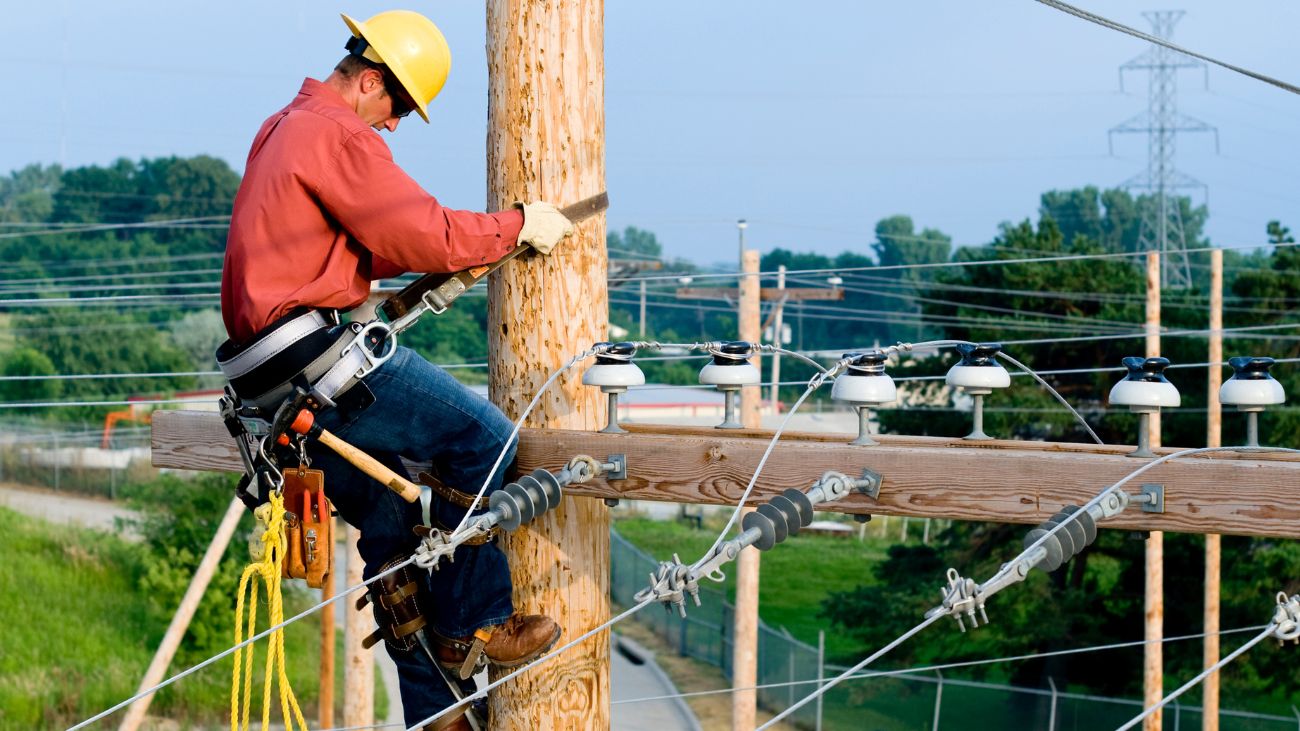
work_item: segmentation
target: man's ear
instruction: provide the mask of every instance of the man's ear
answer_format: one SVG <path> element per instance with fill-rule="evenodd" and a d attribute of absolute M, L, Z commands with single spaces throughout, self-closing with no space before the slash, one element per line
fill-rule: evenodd
<path fill-rule="evenodd" d="M 384 88 L 384 82 L 382 73 L 375 69 L 367 69 L 362 72 L 361 79 L 361 91 L 364 93 L 371 93 Z"/>

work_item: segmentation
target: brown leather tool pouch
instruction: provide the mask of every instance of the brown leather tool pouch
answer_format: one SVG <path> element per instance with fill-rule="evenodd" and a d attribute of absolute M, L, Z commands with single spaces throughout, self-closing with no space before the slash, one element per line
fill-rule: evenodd
<path fill-rule="evenodd" d="M 367 603 L 373 603 L 374 617 L 379 629 L 363 640 L 363 647 L 370 648 L 382 638 L 392 647 L 404 651 L 412 651 L 418 644 L 415 634 L 427 624 L 426 618 L 428 595 L 424 582 L 423 570 L 410 564 L 369 585 L 368 593 L 356 600 L 356 608 L 361 611 Z M 409 556 L 398 556 L 383 565 L 381 573 L 393 566 L 407 560 Z"/>
<path fill-rule="evenodd" d="M 332 573 L 334 542 L 331 509 L 324 492 L 324 475 L 319 469 L 286 470 L 284 477 L 284 495 L 286 508 L 293 516 L 286 521 L 286 556 L 282 572 L 284 577 L 305 579 L 311 588 L 321 588 L 327 576 Z"/>

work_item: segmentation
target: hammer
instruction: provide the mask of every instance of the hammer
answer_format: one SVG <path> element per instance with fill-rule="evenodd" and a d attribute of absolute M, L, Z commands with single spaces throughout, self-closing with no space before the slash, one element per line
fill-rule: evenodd
<path fill-rule="evenodd" d="M 395 492 L 408 502 L 413 503 L 419 499 L 421 490 L 418 486 L 402 477 L 370 455 L 341 439 L 316 423 L 314 415 L 309 409 L 301 409 L 289 426 L 290 430 L 320 442 L 334 451 L 358 469 Z M 277 441 L 286 447 L 289 443 L 287 435 L 281 434 Z"/>

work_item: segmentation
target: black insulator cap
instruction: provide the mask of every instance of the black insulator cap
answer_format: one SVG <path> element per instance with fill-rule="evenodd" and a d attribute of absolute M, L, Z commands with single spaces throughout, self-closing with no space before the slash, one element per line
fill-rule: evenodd
<path fill-rule="evenodd" d="M 631 342 L 607 343 L 603 342 L 595 344 L 596 349 L 607 345 L 602 353 L 596 355 L 596 363 L 603 365 L 615 365 L 630 362 L 636 353 L 636 346 Z"/>
<path fill-rule="evenodd" d="M 1268 370 L 1275 364 L 1275 359 L 1268 357 L 1260 357 L 1238 356 L 1229 359 L 1228 363 L 1234 370 L 1233 378 L 1240 380 L 1268 380 L 1272 378 Z"/>
<path fill-rule="evenodd" d="M 1170 361 L 1163 357 L 1144 358 L 1138 357 L 1126 357 L 1122 359 L 1122 364 L 1129 370 L 1125 380 L 1147 382 L 1168 382 L 1167 378 L 1163 375 L 1163 371 L 1170 365 Z"/>
<path fill-rule="evenodd" d="M 730 341 L 721 343 L 711 362 L 717 365 L 744 365 L 753 352 L 753 345 L 745 341 Z"/>
<path fill-rule="evenodd" d="M 977 344 L 961 343 L 956 346 L 958 352 L 962 354 L 962 359 L 958 365 L 963 366 L 996 366 L 995 356 L 1002 350 L 1002 345 L 998 343 L 981 343 Z"/>
<path fill-rule="evenodd" d="M 862 376 L 883 375 L 885 371 L 885 364 L 889 356 L 881 350 L 873 350 L 863 353 L 845 353 L 843 358 L 852 358 L 844 375 Z"/>

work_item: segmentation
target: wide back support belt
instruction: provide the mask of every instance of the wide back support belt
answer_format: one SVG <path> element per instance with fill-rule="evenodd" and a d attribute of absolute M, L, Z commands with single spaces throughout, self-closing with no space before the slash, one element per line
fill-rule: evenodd
<path fill-rule="evenodd" d="M 374 349 L 384 337 L 359 323 L 338 326 L 319 311 L 293 312 L 276 321 L 245 345 L 237 345 L 227 340 L 216 352 L 219 367 L 242 402 L 259 410 L 265 420 L 269 420 L 279 406 L 292 392 L 295 385 L 306 387 L 321 405 L 329 406 L 382 360 L 375 356 Z"/>

